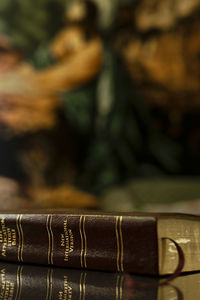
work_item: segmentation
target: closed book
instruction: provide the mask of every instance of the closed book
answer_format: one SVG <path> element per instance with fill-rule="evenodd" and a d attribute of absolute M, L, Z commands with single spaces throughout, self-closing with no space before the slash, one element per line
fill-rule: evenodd
<path fill-rule="evenodd" d="M 124 213 L 116 214 L 109 213 L 81 212 L 57 210 L 51 210 L 49 211 L 36 211 L 2 212 L 0 215 L 0 260 L 4 261 L 19 262 L 75 268 L 107 271 L 132 272 L 139 274 L 161 275 L 174 273 L 177 267 L 184 272 L 200 270 L 200 218 L 194 215 L 176 214 L 147 214 L 140 213 L 128 214 Z"/>

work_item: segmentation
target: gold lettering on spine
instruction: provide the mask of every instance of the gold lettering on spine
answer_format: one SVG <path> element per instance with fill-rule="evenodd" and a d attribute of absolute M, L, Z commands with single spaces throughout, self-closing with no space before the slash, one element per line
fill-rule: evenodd
<path fill-rule="evenodd" d="M 120 237 L 121 251 L 121 271 L 124 272 L 123 259 L 124 261 L 124 247 L 123 242 L 122 227 L 122 216 L 120 217 L 119 228 Z"/>
<path fill-rule="evenodd" d="M 22 282 L 22 274 L 23 266 L 19 266 L 17 270 L 17 290 L 15 300 L 19 300 L 21 298 Z"/>
<path fill-rule="evenodd" d="M 53 269 L 48 269 L 47 276 L 47 289 L 46 300 L 51 300 L 52 298 L 52 293 L 53 277 Z"/>
<path fill-rule="evenodd" d="M 54 240 L 52 228 L 52 216 L 50 215 L 47 216 L 46 227 L 48 235 L 49 242 L 48 253 L 48 264 L 53 264 L 53 256 L 54 244 Z"/>
<path fill-rule="evenodd" d="M 61 244 L 60 242 L 61 247 L 64 247 L 64 260 L 65 262 L 69 262 L 70 260 L 70 254 L 73 253 L 74 249 L 74 236 L 71 228 L 69 228 L 67 219 L 65 219 L 63 223 L 63 233 L 60 234 L 61 240 Z"/>
<path fill-rule="evenodd" d="M 18 215 L 16 221 L 16 225 L 18 233 L 18 238 L 19 236 L 18 243 L 18 260 L 19 262 L 23 262 L 23 232 L 21 224 L 22 215 Z"/>
<path fill-rule="evenodd" d="M 116 256 L 117 269 L 118 273 L 120 270 L 119 264 L 120 252 L 119 237 L 118 229 L 118 225 L 119 217 L 116 217 L 115 230 L 116 234 L 117 250 L 117 258 Z"/>

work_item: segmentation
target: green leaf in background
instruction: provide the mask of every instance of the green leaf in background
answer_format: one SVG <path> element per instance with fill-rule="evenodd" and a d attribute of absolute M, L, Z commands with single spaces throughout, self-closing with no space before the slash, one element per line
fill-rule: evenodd
<path fill-rule="evenodd" d="M 39 45 L 42 44 L 48 43 L 59 29 L 62 27 L 63 17 L 65 10 L 66 5 L 66 1 L 62 0 L 36 0 L 32 1 L 22 0 L 0 0 L 0 34 L 7 35 L 12 40 L 13 46 L 23 51 L 28 55 L 32 55 Z"/>

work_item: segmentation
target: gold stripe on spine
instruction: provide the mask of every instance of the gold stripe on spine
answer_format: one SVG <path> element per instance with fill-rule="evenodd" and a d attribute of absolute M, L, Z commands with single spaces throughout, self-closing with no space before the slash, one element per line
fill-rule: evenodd
<path fill-rule="evenodd" d="M 87 241 L 85 229 L 85 222 L 86 218 L 84 215 L 83 220 L 83 228 L 84 242 L 85 245 L 84 250 L 84 267 L 87 268 L 86 255 L 87 257 Z"/>
<path fill-rule="evenodd" d="M 82 224 L 83 216 L 80 217 L 79 228 L 81 240 L 81 248 L 80 259 L 81 267 L 83 268 L 84 267 L 83 264 L 83 256 L 84 250 L 83 239 L 82 228 Z"/>
<path fill-rule="evenodd" d="M 121 271 L 124 272 L 124 247 L 123 242 L 122 227 L 122 221 L 123 217 L 121 215 L 119 225 L 120 242 L 121 253 L 120 262 Z"/>
<path fill-rule="evenodd" d="M 115 228 L 116 235 L 117 249 L 116 264 L 117 262 L 117 270 L 119 273 L 120 269 L 120 265 L 119 263 L 120 255 L 120 247 L 119 240 L 118 225 L 119 218 L 117 215 L 116 219 Z"/>
<path fill-rule="evenodd" d="M 49 222 L 50 216 L 49 215 L 47 216 L 46 227 L 48 235 L 49 242 L 48 253 L 48 264 L 50 264 L 50 260 L 51 246 L 51 237 L 49 229 Z"/>
<path fill-rule="evenodd" d="M 49 224 L 51 236 L 52 247 L 51 250 L 51 255 L 50 259 L 52 266 L 53 264 L 53 259 L 54 245 L 54 238 L 52 228 L 52 216 L 50 216 L 50 220 Z"/>
<path fill-rule="evenodd" d="M 18 262 L 22 261 L 20 259 L 21 245 L 21 233 L 19 227 L 19 221 L 20 215 L 18 215 L 16 219 L 16 225 L 18 233 L 18 238 L 19 236 L 18 241 Z"/>
<path fill-rule="evenodd" d="M 23 231 L 21 222 L 22 220 L 22 215 L 20 215 L 19 218 L 19 227 L 21 235 L 21 242 L 20 257 L 20 261 L 23 262 L 23 243 L 24 245 Z"/>

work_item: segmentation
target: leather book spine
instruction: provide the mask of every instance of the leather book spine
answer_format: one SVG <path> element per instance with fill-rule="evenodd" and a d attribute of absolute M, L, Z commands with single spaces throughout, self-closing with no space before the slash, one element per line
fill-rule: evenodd
<path fill-rule="evenodd" d="M 52 268 L 18 264 L 4 263 L 0 263 L 0 299 L 11 300 L 17 299 L 24 300 L 50 300 L 54 299 L 61 300 L 85 300 L 87 299 L 98 300 L 102 299 L 107 300 L 137 299 L 138 300 L 157 300 L 157 287 L 154 280 L 127 275 L 122 273 L 110 273 L 79 270 L 59 268 Z M 144 289 L 145 283 L 154 283 L 154 285 L 149 285 Z"/>
<path fill-rule="evenodd" d="M 107 271 L 130 272 L 141 274 L 158 274 L 158 252 L 157 229 L 157 221 L 155 216 L 129 216 L 73 214 L 0 214 L 0 260 L 4 261 L 19 262 L 77 268 L 99 270 Z"/>

